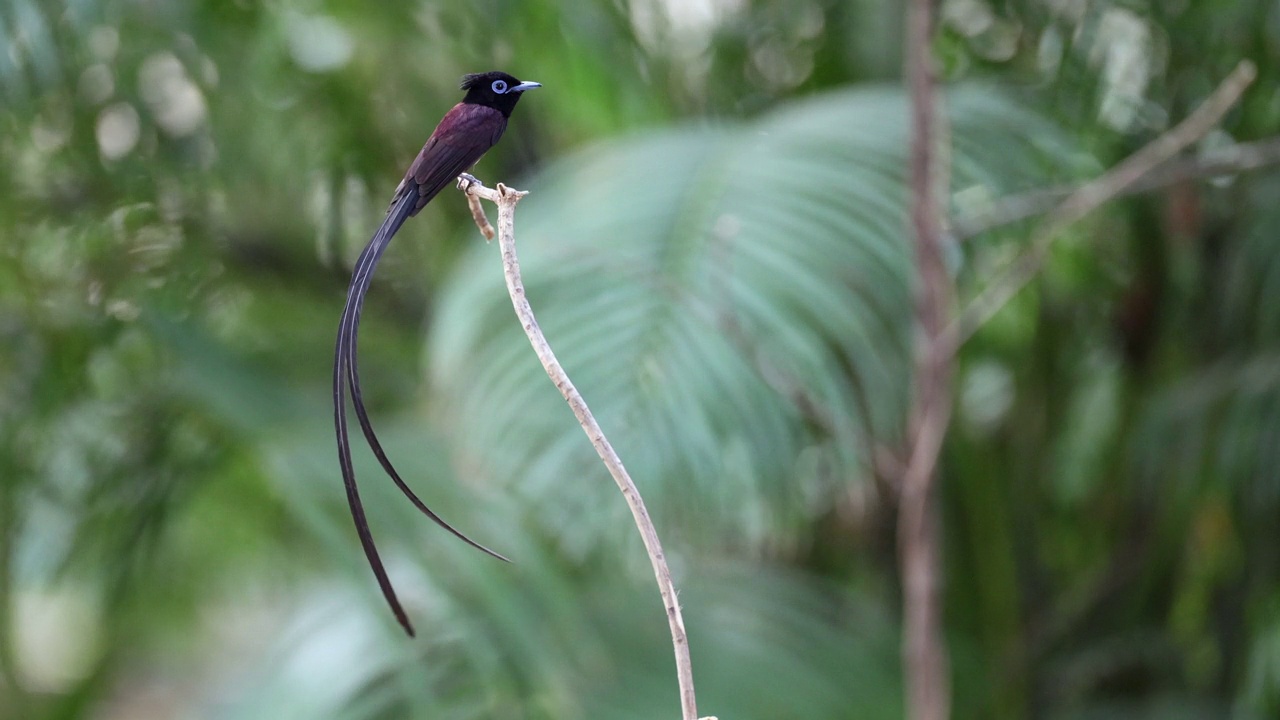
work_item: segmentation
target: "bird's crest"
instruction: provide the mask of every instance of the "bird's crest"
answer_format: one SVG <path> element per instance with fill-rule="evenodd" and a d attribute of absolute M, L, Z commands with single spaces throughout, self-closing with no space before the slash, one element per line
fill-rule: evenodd
<path fill-rule="evenodd" d="M 460 84 L 460 90 L 468 90 L 482 83 L 490 73 L 472 73 L 464 75 Z"/>

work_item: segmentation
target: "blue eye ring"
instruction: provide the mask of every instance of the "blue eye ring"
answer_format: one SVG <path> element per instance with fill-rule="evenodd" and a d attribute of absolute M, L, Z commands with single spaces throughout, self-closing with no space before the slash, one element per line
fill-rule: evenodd
<path fill-rule="evenodd" d="M 504 94 L 508 89 L 507 83 L 503 80 L 494 80 L 491 86 L 492 91 L 497 94 Z"/>

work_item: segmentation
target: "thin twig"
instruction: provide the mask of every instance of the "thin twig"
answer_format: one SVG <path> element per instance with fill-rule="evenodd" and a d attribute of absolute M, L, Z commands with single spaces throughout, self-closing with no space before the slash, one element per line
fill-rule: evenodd
<path fill-rule="evenodd" d="M 974 300 L 948 329 L 947 340 L 953 351 L 991 318 L 1037 275 L 1048 256 L 1049 249 L 1061 230 L 1083 218 L 1099 206 L 1118 196 L 1185 148 L 1206 135 L 1236 103 L 1257 75 L 1253 62 L 1244 59 L 1207 99 L 1180 123 L 1151 142 L 1099 177 L 1081 186 L 1063 200 L 1033 234 L 1029 250 L 1015 260 L 1003 276 L 995 280 Z"/>
<path fill-rule="evenodd" d="M 1118 198 L 1151 191 L 1186 181 L 1235 175 L 1280 164 L 1280 136 L 1249 143 L 1242 143 L 1210 151 L 1198 156 L 1176 158 L 1163 164 L 1113 196 Z M 998 199 L 988 207 L 955 220 L 950 230 L 956 240 L 967 240 L 980 234 L 1048 212 L 1079 189 L 1079 184 L 1038 189 Z"/>
<path fill-rule="evenodd" d="M 898 547 L 903 589 L 903 667 L 908 717 L 914 720 L 945 720 L 950 714 L 949 658 L 943 636 L 940 592 L 942 571 L 936 481 L 938 459 L 951 414 L 950 382 L 952 357 L 941 341 L 955 292 L 942 252 L 942 219 L 937 199 L 945 195 L 937 145 L 939 116 L 931 50 L 933 0 L 913 0 L 907 10 L 906 68 L 911 98 L 911 145 L 910 149 L 911 221 L 915 237 L 917 272 L 916 305 L 917 338 L 914 394 L 907 437 L 907 462 L 901 478 L 898 524 Z"/>
<path fill-rule="evenodd" d="M 515 207 L 526 192 L 511 189 L 500 183 L 495 190 L 484 187 L 472 178 L 464 177 L 459 179 L 459 188 L 470 197 L 479 197 L 495 203 L 499 207 L 498 236 L 507 287 L 516 313 L 534 350 L 548 375 L 571 408 L 626 500 L 649 556 L 667 614 L 674 647 L 683 720 L 698 720 L 688 641 L 676 593 L 657 532 L 638 490 L 614 449 L 597 423 L 584 400 L 560 364 L 540 328 L 525 295 L 515 247 L 514 222 Z M 482 210 L 476 217 L 482 233 L 487 222 Z"/>
<path fill-rule="evenodd" d="M 493 227 L 489 222 L 479 198 L 475 195 L 470 193 L 465 193 L 473 220 L 488 243 L 495 239 L 495 231 Z"/>

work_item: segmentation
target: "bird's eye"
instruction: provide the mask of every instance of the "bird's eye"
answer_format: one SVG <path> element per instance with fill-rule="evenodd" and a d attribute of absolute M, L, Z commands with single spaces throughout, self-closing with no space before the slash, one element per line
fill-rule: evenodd
<path fill-rule="evenodd" d="M 502 94 L 506 92 L 508 88 L 507 83 L 502 80 L 496 80 L 492 83 L 491 87 L 494 93 L 498 94 Z"/>

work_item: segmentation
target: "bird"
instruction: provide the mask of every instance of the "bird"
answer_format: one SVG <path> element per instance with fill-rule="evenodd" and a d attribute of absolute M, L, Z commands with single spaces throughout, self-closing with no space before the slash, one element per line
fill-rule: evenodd
<path fill-rule="evenodd" d="M 363 303 L 377 265 L 394 235 L 409 218 L 417 214 L 443 189 L 472 167 L 502 137 L 512 112 L 524 92 L 541 87 L 540 83 L 520 80 L 502 71 L 466 74 L 460 85 L 466 96 L 444 115 L 399 183 L 384 219 L 357 259 L 354 266 L 337 335 L 333 379 L 335 426 L 339 461 L 347 499 L 361 545 L 383 595 L 400 625 L 411 638 L 416 632 L 397 597 L 375 545 L 359 495 L 352 460 L 347 422 L 345 391 L 349 388 L 353 407 L 363 435 L 385 472 L 417 509 L 464 542 L 504 562 L 508 559 L 469 538 L 432 511 L 406 484 L 390 462 L 373 429 L 362 399 L 357 363 L 357 338 Z"/>

